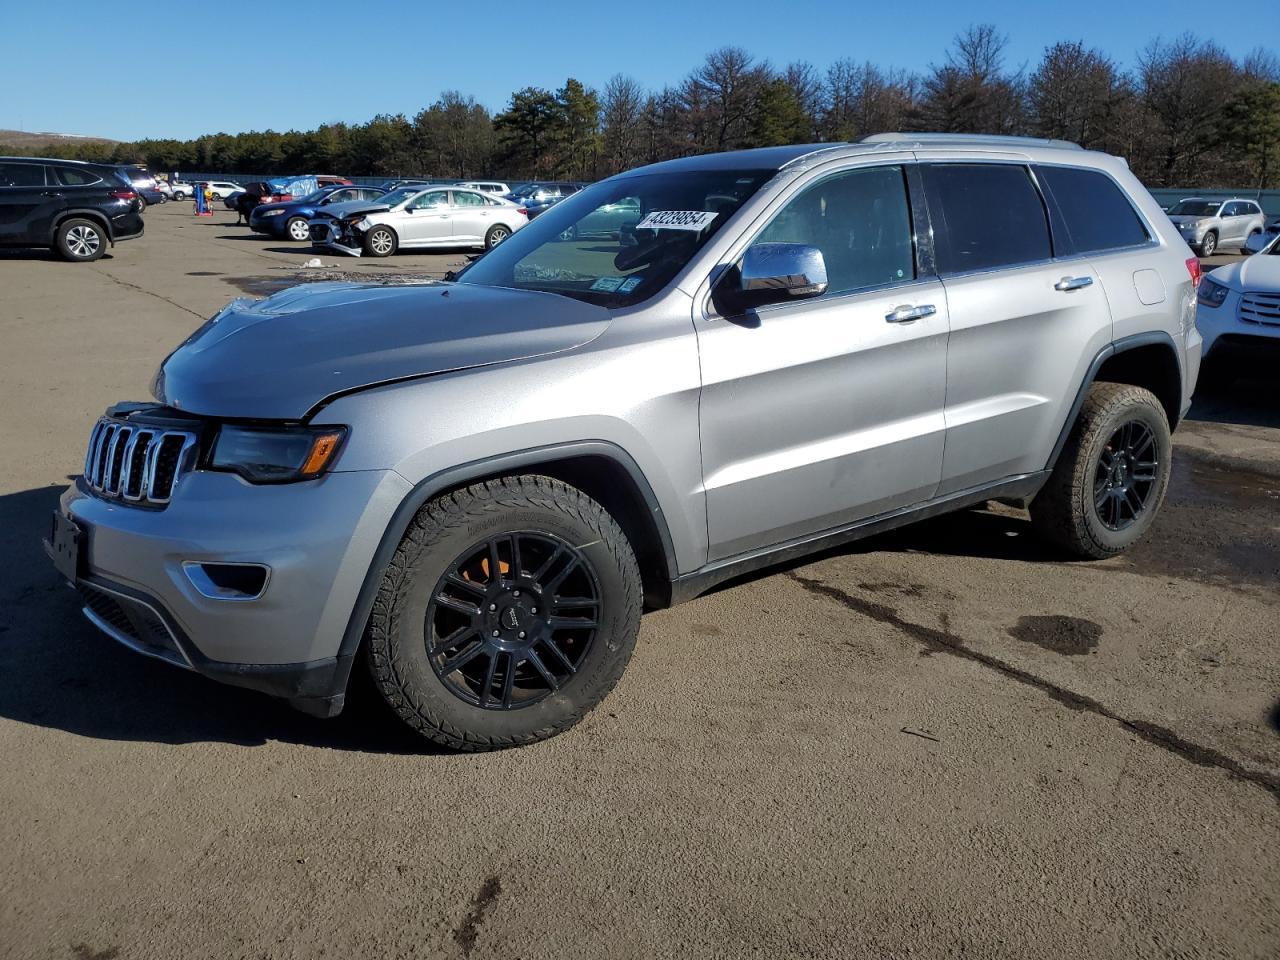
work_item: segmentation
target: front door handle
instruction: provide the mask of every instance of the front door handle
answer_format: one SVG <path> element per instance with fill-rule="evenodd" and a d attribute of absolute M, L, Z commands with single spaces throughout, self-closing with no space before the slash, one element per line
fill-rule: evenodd
<path fill-rule="evenodd" d="M 45 191 L 42 195 L 46 197 L 55 198 L 60 198 L 64 195 L 60 192 L 56 191 Z"/>
<path fill-rule="evenodd" d="M 1083 288 L 1092 285 L 1094 279 L 1090 276 L 1082 276 L 1080 277 L 1064 277 L 1054 284 L 1054 289 L 1065 292 Z"/>
<path fill-rule="evenodd" d="M 936 307 L 930 303 L 917 306 L 907 305 L 898 306 L 884 317 L 888 323 L 910 323 L 923 318 L 934 315 L 936 311 Z"/>

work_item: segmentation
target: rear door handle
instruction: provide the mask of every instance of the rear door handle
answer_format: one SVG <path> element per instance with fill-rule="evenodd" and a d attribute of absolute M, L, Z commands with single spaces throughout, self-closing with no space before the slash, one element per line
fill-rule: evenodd
<path fill-rule="evenodd" d="M 1090 276 L 1082 276 L 1080 277 L 1064 277 L 1054 284 L 1054 289 L 1065 292 L 1083 288 L 1092 285 L 1094 279 Z"/>
<path fill-rule="evenodd" d="M 936 307 L 930 303 L 917 306 L 907 305 L 898 306 L 884 317 L 888 323 L 910 323 L 923 318 L 934 315 L 936 311 Z"/>

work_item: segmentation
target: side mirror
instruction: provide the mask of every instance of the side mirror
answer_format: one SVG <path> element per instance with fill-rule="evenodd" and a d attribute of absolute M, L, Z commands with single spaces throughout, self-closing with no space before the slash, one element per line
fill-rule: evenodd
<path fill-rule="evenodd" d="M 761 306 L 821 296 L 828 288 L 828 276 L 822 252 L 817 247 L 795 243 L 760 243 L 748 248 L 739 266 L 728 274 L 717 297 L 720 305 L 733 314 Z"/>

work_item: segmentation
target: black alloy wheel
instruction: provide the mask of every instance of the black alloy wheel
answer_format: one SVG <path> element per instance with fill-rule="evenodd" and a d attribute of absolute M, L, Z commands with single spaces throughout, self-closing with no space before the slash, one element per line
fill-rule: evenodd
<path fill-rule="evenodd" d="M 1137 420 L 1124 423 L 1114 432 L 1100 452 L 1094 478 L 1094 501 L 1100 521 L 1110 530 L 1121 531 L 1137 522 L 1145 510 L 1157 483 L 1160 465 L 1155 435 L 1146 423 Z"/>
<path fill-rule="evenodd" d="M 573 678 L 596 638 L 600 605 L 599 577 L 591 563 L 581 552 L 557 536 L 544 532 L 521 531 L 492 537 L 467 549 L 437 582 L 427 609 L 425 634 L 428 658 L 438 677 L 452 693 L 468 703 L 488 710 L 514 710 L 527 707 L 554 693 Z"/>

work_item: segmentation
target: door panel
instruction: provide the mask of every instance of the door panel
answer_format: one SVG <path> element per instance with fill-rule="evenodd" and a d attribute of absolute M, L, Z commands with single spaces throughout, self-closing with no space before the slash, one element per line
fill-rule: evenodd
<path fill-rule="evenodd" d="M 452 236 L 452 214 L 449 204 L 447 190 L 429 192 L 413 200 L 402 216 L 398 218 L 395 227 L 398 231 L 402 245 L 428 244 L 448 242 Z"/>
<path fill-rule="evenodd" d="M 1111 338 L 1110 313 L 1098 274 L 1087 261 L 1080 259 L 944 279 L 951 323 L 946 406 L 947 433 L 940 495 L 1044 468 L 1090 361 Z M 1075 290 L 1054 289 L 1064 280 L 1091 281 Z"/>
<path fill-rule="evenodd" d="M 43 165 L 26 163 L 0 164 L 0 241 L 44 243 L 47 239 L 48 227 L 54 213 L 63 208 L 64 202 L 58 195 L 63 188 L 56 186 L 46 186 Z"/>
<path fill-rule="evenodd" d="M 937 488 L 943 450 L 947 336 L 946 304 L 940 282 L 930 281 L 884 291 L 761 311 L 757 327 L 719 320 L 698 330 L 704 383 L 701 406 L 702 444 L 712 561 L 929 499 Z M 937 313 L 908 325 L 887 323 L 885 317 L 902 304 L 934 304 Z"/>
<path fill-rule="evenodd" d="M 492 208 L 485 204 L 484 199 L 476 194 L 454 190 L 452 208 L 452 234 L 454 239 L 460 242 L 481 241 L 492 221 Z"/>

